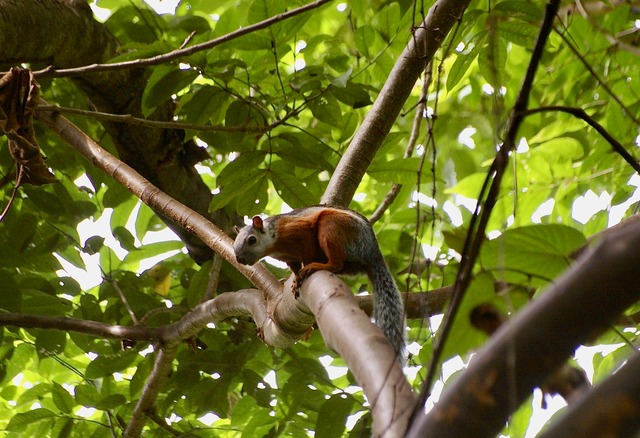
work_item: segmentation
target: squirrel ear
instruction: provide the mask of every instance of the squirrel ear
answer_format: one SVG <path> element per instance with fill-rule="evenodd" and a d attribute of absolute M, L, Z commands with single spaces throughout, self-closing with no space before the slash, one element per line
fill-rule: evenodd
<path fill-rule="evenodd" d="M 254 216 L 252 219 L 252 223 L 253 227 L 261 231 L 263 230 L 263 222 L 260 216 Z"/>

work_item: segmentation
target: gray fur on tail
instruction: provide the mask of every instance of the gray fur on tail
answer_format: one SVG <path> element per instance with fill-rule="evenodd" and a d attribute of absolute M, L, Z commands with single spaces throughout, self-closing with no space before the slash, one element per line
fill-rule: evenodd
<path fill-rule="evenodd" d="M 373 285 L 374 305 L 374 316 L 376 323 L 384 334 L 391 342 L 396 352 L 397 357 L 403 365 L 405 361 L 405 346 L 406 342 L 405 333 L 405 322 L 403 301 L 394 279 L 384 259 L 380 256 L 380 262 L 375 264 L 375 268 L 370 268 L 368 274 Z"/>

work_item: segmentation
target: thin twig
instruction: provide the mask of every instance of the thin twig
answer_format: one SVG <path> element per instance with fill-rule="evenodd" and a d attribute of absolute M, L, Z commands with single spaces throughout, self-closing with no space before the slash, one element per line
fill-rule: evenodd
<path fill-rule="evenodd" d="M 612 146 L 613 150 L 623 158 L 636 172 L 640 173 L 640 163 L 626 150 L 624 146 L 613 137 L 606 129 L 590 116 L 582 108 L 562 106 L 545 106 L 526 110 L 523 114 L 525 116 L 542 112 L 555 111 L 565 112 L 583 120 L 592 127 Z"/>
<path fill-rule="evenodd" d="M 112 278 L 108 278 L 109 283 L 111 284 L 118 294 L 125 307 L 131 318 L 135 326 L 139 324 L 138 319 L 130 305 L 126 297 L 116 281 Z"/>
<path fill-rule="evenodd" d="M 194 130 L 202 132 L 265 132 L 272 129 L 283 122 L 279 121 L 270 125 L 260 126 L 250 126 L 246 125 L 236 126 L 208 125 L 204 125 L 188 123 L 151 120 L 135 117 L 130 114 L 115 114 L 96 111 L 92 111 L 54 105 L 40 105 L 36 107 L 36 111 L 48 111 L 56 113 L 71 114 L 81 115 L 91 117 L 96 119 L 142 126 L 161 129 L 173 129 Z"/>
<path fill-rule="evenodd" d="M 169 425 L 166 420 L 159 415 L 154 409 L 153 411 L 146 414 L 149 419 L 150 419 L 166 432 L 173 436 L 180 436 L 183 434 Z"/>
<path fill-rule="evenodd" d="M 215 297 L 218 287 L 220 274 L 222 263 L 222 258 L 216 253 L 214 253 L 212 263 L 209 274 L 209 279 L 205 293 L 202 301 L 207 301 Z"/>
<path fill-rule="evenodd" d="M 531 58 L 507 128 L 505 140 L 497 152 L 483 184 L 474 213 L 471 219 L 457 276 L 451 301 L 443 322 L 441 334 L 436 341 L 428 371 L 425 379 L 418 404 L 414 413 L 419 413 L 430 393 L 430 389 L 438 369 L 442 353 L 455 318 L 472 277 L 472 270 L 485 237 L 485 231 L 493 208 L 499 196 L 501 181 L 509 161 L 509 155 L 516 145 L 515 139 L 526 110 L 535 75 L 539 64 L 559 6 L 560 0 L 553 0 L 548 2 L 545 14 Z"/>
<path fill-rule="evenodd" d="M 105 338 L 126 339 L 137 341 L 156 341 L 162 338 L 163 329 L 158 327 L 124 326 L 107 324 L 95 321 L 75 319 L 73 318 L 18 314 L 12 313 L 0 313 L 0 326 L 9 326 L 27 328 L 49 329 L 81 333 Z"/>
<path fill-rule="evenodd" d="M 598 83 L 607 93 L 622 109 L 628 117 L 636 123 L 640 123 L 640 122 L 633 112 L 631 112 L 618 96 L 613 91 L 606 82 L 602 80 L 598 74 L 571 42 L 564 33 L 557 31 L 556 32 L 563 40 L 567 46 L 574 54 L 578 58 L 582 64 L 596 80 Z"/>
<path fill-rule="evenodd" d="M 627 43 L 623 41 L 616 36 L 610 33 L 602 26 L 589 14 L 580 0 L 575 0 L 575 7 L 586 20 L 588 20 L 591 25 L 600 31 L 609 42 L 613 45 L 621 48 L 637 56 L 640 56 L 640 49 L 637 47 Z M 632 31 L 637 31 L 637 28 L 632 28 Z"/>
<path fill-rule="evenodd" d="M 412 156 L 419 137 L 425 110 L 429 87 L 431 80 L 430 68 L 431 62 L 426 67 L 421 91 L 418 102 L 416 106 L 411 130 L 406 149 L 402 158 L 408 158 Z M 382 217 L 384 213 L 395 200 L 402 189 L 403 185 L 399 183 L 394 183 L 389 191 L 383 200 L 372 214 L 369 219 L 372 224 L 376 222 Z"/>
<path fill-rule="evenodd" d="M 9 211 L 15 199 L 18 190 L 21 184 L 22 177 L 24 170 L 24 166 L 17 164 L 17 173 L 16 182 L 12 190 L 9 201 L 0 215 L 0 222 L 2 222 Z"/>
<path fill-rule="evenodd" d="M 168 377 L 172 369 L 172 362 L 176 355 L 177 346 L 158 348 L 153 370 L 150 375 L 145 384 L 137 404 L 133 412 L 123 436 L 126 438 L 139 437 L 144 426 L 147 414 L 151 412 L 155 403 L 160 389 L 164 384 Z"/>
<path fill-rule="evenodd" d="M 154 65 L 158 65 L 186 57 L 198 52 L 209 49 L 237 38 L 268 27 L 274 24 L 285 20 L 317 8 L 329 2 L 329 0 L 317 0 L 314 2 L 274 16 L 254 24 L 244 27 L 232 32 L 209 41 L 173 51 L 168 53 L 148 58 L 140 59 L 108 64 L 94 64 L 76 68 L 60 69 L 50 66 L 42 70 L 33 73 L 35 77 L 60 77 L 77 76 L 82 74 L 144 67 Z"/>

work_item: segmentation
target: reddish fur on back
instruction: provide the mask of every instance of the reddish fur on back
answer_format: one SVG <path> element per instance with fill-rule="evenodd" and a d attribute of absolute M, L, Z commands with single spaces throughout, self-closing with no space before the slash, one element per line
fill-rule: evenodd
<path fill-rule="evenodd" d="M 338 273 L 340 272 L 346 256 L 344 250 L 345 246 L 357 237 L 356 218 L 347 212 L 329 208 L 324 208 L 303 217 L 291 216 L 282 216 L 277 224 L 277 239 L 278 245 L 269 249 L 273 256 L 284 261 L 301 261 L 305 266 L 303 277 L 318 270 L 323 269 Z"/>

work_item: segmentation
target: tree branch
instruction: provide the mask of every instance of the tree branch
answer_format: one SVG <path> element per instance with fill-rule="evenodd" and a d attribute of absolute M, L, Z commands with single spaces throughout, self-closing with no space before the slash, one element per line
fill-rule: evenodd
<path fill-rule="evenodd" d="M 104 338 L 127 339 L 135 341 L 149 341 L 153 342 L 160 339 L 163 331 L 161 327 L 126 326 L 114 325 L 94 321 L 74 319 L 73 318 L 30 315 L 10 313 L 0 313 L 0 326 L 9 326 L 25 328 L 29 328 L 48 329 L 75 332 L 91 335 Z"/>
<path fill-rule="evenodd" d="M 232 240 L 220 229 L 203 216 L 182 204 L 159 189 L 144 178 L 132 168 L 119 160 L 101 147 L 67 119 L 58 114 L 47 111 L 36 111 L 35 117 L 56 133 L 72 147 L 93 164 L 112 177 L 151 208 L 169 218 L 178 225 L 194 234 L 234 266 L 262 290 L 271 295 L 278 295 L 280 288 L 279 283 L 275 277 L 261 265 L 251 267 L 237 263 L 232 247 Z M 45 101 L 41 99 L 40 104 L 46 105 Z"/>
<path fill-rule="evenodd" d="M 623 367 L 598 385 L 591 391 L 582 395 L 579 399 L 572 403 L 561 418 L 539 435 L 539 438 L 569 438 L 614 436 L 618 438 L 630 437 L 638 437 L 637 433 L 640 429 L 640 380 L 638 376 L 640 372 L 640 355 L 635 352 Z"/>
<path fill-rule="evenodd" d="M 158 348 L 153 370 L 146 381 L 140 397 L 135 407 L 123 436 L 126 438 L 132 438 L 140 436 L 145 423 L 147 414 L 153 411 L 159 390 L 165 383 L 172 371 L 172 362 L 176 355 L 176 346 L 171 347 Z"/>
<path fill-rule="evenodd" d="M 323 203 L 348 206 L 363 176 L 401 111 L 404 104 L 414 88 L 414 84 L 433 57 L 454 24 L 459 21 L 470 0 L 439 0 L 432 6 L 426 19 L 417 29 L 395 65 L 373 106 L 366 116 L 356 135 L 335 170 L 322 199 Z"/>
<path fill-rule="evenodd" d="M 255 132 L 259 133 L 266 132 L 281 124 L 282 120 L 272 124 L 263 126 L 240 126 L 206 125 L 178 122 L 151 120 L 134 116 L 130 114 L 116 114 L 65 107 L 61 107 L 57 105 L 39 105 L 36 110 L 43 111 L 49 111 L 64 114 L 70 114 L 81 115 L 94 118 L 98 120 L 102 120 L 160 129 L 171 129 L 194 130 L 202 132 Z"/>
<path fill-rule="evenodd" d="M 406 430 L 415 402 L 415 396 L 405 377 L 391 345 L 382 333 L 358 307 L 351 290 L 332 273 L 321 271 L 310 276 L 302 285 L 300 298 L 315 315 L 320 330 L 327 345 L 343 357 L 355 379 L 361 387 L 371 406 L 374 423 L 374 436 L 387 437 L 395 437 L 402 436 Z"/>
<path fill-rule="evenodd" d="M 270 18 L 248 26 L 244 27 L 212 40 L 185 48 L 178 49 L 168 53 L 148 58 L 108 64 L 95 64 L 77 68 L 57 69 L 53 66 L 33 73 L 37 77 L 44 76 L 65 77 L 82 75 L 82 74 L 138 68 L 162 64 L 183 58 L 204 50 L 208 50 L 219 45 L 240 37 L 269 27 L 269 26 L 317 8 L 329 2 L 329 0 L 317 0 L 314 2 L 274 16 Z"/>
<path fill-rule="evenodd" d="M 636 172 L 640 174 L 640 163 L 627 151 L 623 145 L 619 142 L 601 125 L 581 108 L 561 106 L 546 106 L 527 110 L 522 113 L 526 116 L 542 112 L 553 111 L 558 111 L 570 114 L 584 121 L 592 127 L 612 146 L 613 150 L 625 160 Z"/>
<path fill-rule="evenodd" d="M 515 103 L 506 131 L 504 143 L 500 147 L 488 172 L 479 195 L 475 211 L 471 219 L 463 250 L 461 263 L 457 274 L 451 301 L 443 322 L 440 337 L 436 339 L 433 353 L 417 409 L 424 405 L 430 393 L 430 388 L 440 365 L 440 357 L 465 293 L 472 278 L 471 274 L 482 245 L 486 238 L 485 232 L 490 216 L 499 196 L 501 182 L 508 164 L 511 151 L 515 149 L 517 132 L 524 117 L 537 68 L 541 58 L 559 6 L 559 0 L 551 0 L 547 4 L 544 20 L 541 25 L 537 40 L 520 90 Z"/>
<path fill-rule="evenodd" d="M 625 229 L 609 235 L 570 268 L 536 300 L 500 328 L 484 347 L 475 355 L 469 367 L 447 388 L 433 410 L 427 414 L 417 416 L 407 437 L 421 437 L 428 433 L 434 436 L 461 436 L 488 437 L 498 434 L 513 411 L 529 397 L 533 388 L 545 382 L 549 377 L 573 352 L 579 345 L 592 339 L 594 334 L 609 327 L 618 315 L 640 298 L 640 288 L 628 286 L 640 284 L 640 272 L 637 268 L 637 261 L 640 257 L 640 223 L 636 222 Z"/>

